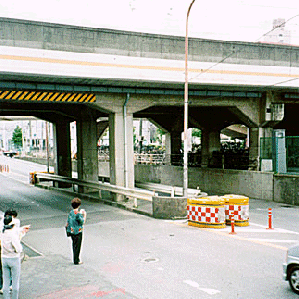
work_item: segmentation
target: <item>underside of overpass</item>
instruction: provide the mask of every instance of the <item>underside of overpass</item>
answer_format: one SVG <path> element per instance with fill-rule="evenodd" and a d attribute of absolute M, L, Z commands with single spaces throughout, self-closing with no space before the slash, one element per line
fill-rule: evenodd
<path fill-rule="evenodd" d="M 96 120 L 100 118 L 107 118 L 108 114 L 98 107 L 92 105 L 95 99 L 95 94 L 91 93 L 76 92 L 64 92 L 50 91 L 15 89 L 11 90 L 7 89 L 0 90 L 0 117 L 23 117 L 25 116 L 38 118 L 52 123 L 54 131 L 53 133 L 54 139 L 54 165 L 55 173 L 59 175 L 70 177 L 72 176 L 70 133 L 70 123 L 76 121 L 78 147 L 77 157 L 79 162 L 77 171 L 79 178 L 83 178 L 91 180 L 97 180 L 97 173 L 98 169 L 97 162 L 97 141 L 96 137 L 98 132 Z M 59 187 L 68 187 L 68 185 L 59 183 Z"/>
<path fill-rule="evenodd" d="M 81 110 L 88 109 L 93 101 L 92 100 L 95 96 L 94 94 L 80 93 L 47 92 L 24 90 L 0 90 L 0 102 L 1 100 L 0 113 L 1 116 L 32 116 L 55 123 L 60 121 L 63 119 L 68 122 L 75 121 L 79 118 L 83 111 Z M 92 110 L 96 117 L 103 117 L 108 115 L 92 106 Z"/>
<path fill-rule="evenodd" d="M 236 124 L 243 124 L 239 118 L 231 111 L 231 107 L 189 107 L 188 127 L 193 128 L 205 129 L 214 130 L 221 130 L 231 125 Z M 153 120 L 153 122 L 159 124 L 159 126 L 163 128 L 169 132 L 176 131 L 183 132 L 184 118 L 184 107 L 155 106 L 139 112 L 134 115 L 135 117 L 140 118 L 147 118 Z"/>
<path fill-rule="evenodd" d="M 69 143 L 64 142 L 69 134 L 67 127 L 69 123 L 74 121 L 78 122 L 78 145 L 78 159 L 82 161 L 78 165 L 82 178 L 96 180 L 95 169 L 97 168 L 92 161 L 97 158 L 96 142 L 101 133 L 109 126 L 115 130 L 113 137 L 116 141 L 124 128 L 124 119 L 123 110 L 126 96 L 131 95 L 128 104 L 128 115 L 133 118 L 147 118 L 170 134 L 170 154 L 176 154 L 180 153 L 182 143 L 181 138 L 184 122 L 183 91 L 175 89 L 166 89 L 165 84 L 163 89 L 150 88 L 150 84 L 145 88 L 130 89 L 126 86 L 116 88 L 101 86 L 102 92 L 94 93 L 81 91 L 96 89 L 94 85 L 81 86 L 60 85 L 57 78 L 57 84 L 52 91 L 50 83 L 30 82 L 31 85 L 35 85 L 35 90 L 16 89 L 30 83 L 28 82 L 11 81 L 12 89 L 0 89 L 0 116 L 33 116 L 53 123 L 56 129 L 55 134 L 57 141 L 57 174 L 71 176 Z M 209 90 L 205 89 L 198 90 L 195 86 L 191 85 L 188 121 L 188 127 L 201 129 L 203 133 L 202 142 L 203 149 L 202 154 L 202 167 L 209 166 L 213 152 L 220 150 L 220 131 L 230 126 L 237 124 L 255 129 L 261 125 L 264 117 L 259 105 L 266 93 L 257 90 L 251 91 L 247 89 L 240 92 L 240 87 L 229 91 L 227 87 L 222 90 L 219 86 Z M 286 118 L 281 122 L 271 122 L 271 126 L 275 125 L 280 128 L 284 127 L 291 132 L 296 116 L 294 110 L 295 104 L 286 104 Z M 91 144 L 93 154 L 90 158 L 88 163 L 84 160 Z M 124 150 L 115 159 L 115 168 L 124 157 Z M 118 128 L 113 127 L 117 121 L 116 117 L 119 113 L 123 115 L 122 120 L 118 121 Z M 257 146 L 252 146 L 253 152 L 252 156 L 258 156 L 258 150 Z M 104 103 L 107 99 L 111 102 L 109 107 Z M 112 148 L 119 148 L 121 141 Z M 251 139 L 259 138 L 259 136 L 251 136 Z M 75 93 L 70 89 L 81 90 Z M 96 122 L 99 118 L 103 121 Z M 130 124 L 127 129 L 132 129 Z M 81 141 L 89 136 L 86 141 Z M 111 126 L 111 114 L 113 119 Z M 95 126 L 90 125 L 95 122 Z"/>
<path fill-rule="evenodd" d="M 298 116 L 299 108 L 299 103 L 286 103 L 285 106 L 285 116 L 283 120 L 277 124 L 274 128 L 277 129 L 285 129 L 286 131 L 286 136 L 299 136 L 299 120 Z"/>

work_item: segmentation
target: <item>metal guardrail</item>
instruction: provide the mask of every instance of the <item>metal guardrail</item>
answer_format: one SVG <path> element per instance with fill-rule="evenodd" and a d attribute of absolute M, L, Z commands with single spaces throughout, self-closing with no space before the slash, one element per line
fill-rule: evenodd
<path fill-rule="evenodd" d="M 181 187 L 167 185 L 152 183 L 146 183 L 136 182 L 135 184 L 137 187 L 145 189 L 154 191 L 155 192 L 161 192 L 171 194 L 171 197 L 174 197 L 176 195 L 183 196 L 183 188 Z M 187 191 L 188 196 L 193 197 L 200 197 L 207 196 L 207 193 L 201 192 L 201 190 L 197 189 L 192 189 L 188 188 Z"/>
<path fill-rule="evenodd" d="M 128 188 L 120 186 L 113 185 L 109 183 L 103 182 L 91 182 L 74 178 L 70 178 L 51 174 L 47 173 L 41 173 L 35 172 L 35 184 L 39 182 L 41 178 L 50 181 L 57 181 L 72 184 L 74 190 L 74 186 L 79 186 L 86 187 L 94 189 L 98 189 L 100 191 L 104 190 L 105 191 L 110 191 L 110 192 L 123 195 L 127 197 L 131 197 L 135 199 L 135 204 L 137 207 L 137 199 L 140 199 L 152 201 L 152 197 L 155 196 L 155 192 L 152 191 L 133 188 Z"/>
<path fill-rule="evenodd" d="M 183 187 L 170 186 L 161 184 L 149 183 L 134 183 L 139 188 L 128 188 L 111 184 L 106 182 L 91 182 L 74 178 L 70 178 L 52 174 L 48 173 L 42 173 L 36 172 L 31 174 L 34 175 L 33 183 L 38 184 L 42 180 L 50 181 L 54 182 L 54 181 L 71 184 L 75 193 L 75 186 L 87 187 L 88 188 L 96 189 L 100 191 L 109 191 L 113 193 L 119 194 L 134 199 L 134 207 L 138 207 L 138 199 L 153 201 L 153 196 L 158 197 L 159 195 L 155 192 L 161 192 L 170 194 L 171 198 L 176 196 L 174 195 L 183 196 Z M 202 192 L 198 189 L 187 189 L 188 197 L 202 197 L 207 196 L 207 193 Z"/>
<path fill-rule="evenodd" d="M 136 153 L 135 152 L 134 157 L 135 164 L 155 164 L 153 165 L 163 164 L 165 160 L 165 154 L 156 154 L 146 153 L 142 153 L 138 154 Z"/>

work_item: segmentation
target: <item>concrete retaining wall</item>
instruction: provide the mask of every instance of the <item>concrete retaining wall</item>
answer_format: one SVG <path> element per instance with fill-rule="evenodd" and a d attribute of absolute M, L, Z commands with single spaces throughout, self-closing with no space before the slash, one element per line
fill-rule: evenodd
<path fill-rule="evenodd" d="M 269 172 L 248 171 L 242 170 L 229 170 L 202 168 L 190 167 L 188 174 L 188 184 L 189 188 L 198 188 L 204 192 L 206 192 L 210 195 L 220 195 L 233 193 L 234 194 L 245 195 L 251 198 L 263 199 L 264 200 L 273 201 L 273 192 L 274 188 L 273 181 L 273 173 Z M 178 166 L 140 165 L 135 165 L 135 180 L 142 182 L 152 182 L 170 185 L 182 186 L 183 180 L 183 168 Z"/>
<path fill-rule="evenodd" d="M 280 175 L 276 174 L 275 176 L 274 174 L 274 199 L 277 203 L 278 202 L 295 205 L 299 205 L 299 176 L 295 175 Z"/>
<path fill-rule="evenodd" d="M 196 189 L 198 186 L 201 191 L 206 192 L 210 195 L 222 195 L 231 193 L 248 196 L 248 197 L 270 201 L 285 202 L 285 194 L 290 191 L 284 191 L 282 186 L 287 184 L 288 188 L 296 190 L 297 186 L 292 186 L 295 182 L 291 176 L 285 175 L 278 176 L 270 172 L 266 172 L 238 170 L 189 167 L 188 172 L 188 187 Z M 135 167 L 135 180 L 141 182 L 149 182 L 175 186 L 182 186 L 183 182 L 183 168 L 179 166 L 163 165 L 149 165 L 137 164 Z M 99 173 L 104 177 L 109 177 L 109 162 L 105 163 L 99 163 Z M 279 188 L 282 190 L 274 192 L 275 188 Z M 281 179 L 286 176 L 285 180 Z M 292 176 L 296 178 L 298 176 Z"/>

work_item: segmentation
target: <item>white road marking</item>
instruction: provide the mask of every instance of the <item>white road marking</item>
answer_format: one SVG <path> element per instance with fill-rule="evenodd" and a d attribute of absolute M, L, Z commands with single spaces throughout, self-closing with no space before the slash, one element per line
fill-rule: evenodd
<path fill-rule="evenodd" d="M 268 246 L 269 246 L 284 250 L 287 250 L 287 247 L 283 247 L 274 243 L 299 243 L 299 240 L 293 240 L 273 239 L 268 239 L 250 238 L 239 236 L 238 237 L 238 233 L 252 233 L 267 234 L 271 233 L 284 234 L 288 234 L 299 235 L 299 232 L 283 229 L 277 228 L 271 229 L 267 229 L 268 227 L 264 225 L 257 224 L 250 222 L 250 225 L 246 227 L 235 227 L 235 231 L 237 234 L 235 238 L 236 238 L 253 242 Z M 231 227 L 227 226 L 226 228 L 217 229 L 209 228 L 201 228 L 204 230 L 210 231 L 212 232 L 226 235 L 231 231 Z M 167 222 L 181 226 L 188 226 L 187 221 L 185 220 L 173 221 L 175 220 L 165 220 Z"/>
<path fill-rule="evenodd" d="M 248 240 L 251 240 L 263 242 L 281 243 L 299 243 L 299 240 L 288 240 L 278 239 L 280 240 L 276 239 L 264 239 L 252 238 L 248 238 Z"/>
<path fill-rule="evenodd" d="M 211 295 L 215 295 L 216 294 L 221 293 L 221 291 L 213 289 L 205 288 L 201 288 L 198 283 L 191 280 L 184 280 L 183 282 L 199 290 L 207 293 Z"/>
<path fill-rule="evenodd" d="M 251 233 L 287 233 L 282 231 L 278 229 L 274 229 L 268 230 L 266 228 L 264 229 L 245 228 L 234 227 L 236 232 Z M 231 227 L 228 227 L 221 230 L 222 231 L 231 231 Z"/>
<path fill-rule="evenodd" d="M 254 223 L 250 223 L 250 226 L 242 227 L 236 227 L 235 225 L 235 230 L 236 232 L 255 233 L 273 233 L 292 234 L 299 235 L 299 232 L 297 232 L 285 229 L 277 228 L 274 227 L 273 229 L 267 229 L 267 226 L 263 225 L 256 224 Z M 231 231 L 231 227 L 229 226 L 225 227 L 227 228 L 219 229 L 219 231 Z M 260 228 L 254 228 L 251 226 L 255 226 Z"/>
<path fill-rule="evenodd" d="M 10 173 L 0 173 L 2 175 L 11 179 L 15 181 L 17 181 L 24 184 L 28 184 L 30 186 L 34 186 L 29 184 L 29 177 L 24 175 L 12 172 L 8 172 Z M 17 178 L 18 177 L 20 178 Z"/>
<path fill-rule="evenodd" d="M 165 220 L 165 222 L 170 223 L 186 223 L 189 221 L 186 219 L 181 219 L 179 220 Z"/>

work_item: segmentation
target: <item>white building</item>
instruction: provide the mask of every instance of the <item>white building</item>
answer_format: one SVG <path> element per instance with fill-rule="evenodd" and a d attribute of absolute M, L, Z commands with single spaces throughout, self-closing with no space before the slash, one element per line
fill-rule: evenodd
<path fill-rule="evenodd" d="M 45 151 L 47 146 L 46 142 L 47 136 L 46 130 L 48 126 L 48 133 L 49 147 L 52 148 L 53 146 L 53 132 L 51 123 L 46 124 L 46 121 L 34 118 L 28 118 L 21 120 L 0 120 L 0 149 L 5 151 L 16 150 L 12 141 L 13 131 L 19 126 L 22 130 L 23 137 L 22 152 L 27 153 L 33 151 Z"/>
<path fill-rule="evenodd" d="M 268 34 L 264 36 L 264 41 L 268 43 L 286 44 L 290 44 L 291 42 L 291 34 L 289 30 L 286 30 L 285 25 L 285 19 L 279 18 L 278 19 L 274 19 L 273 24 L 273 30 L 271 30 Z"/>

